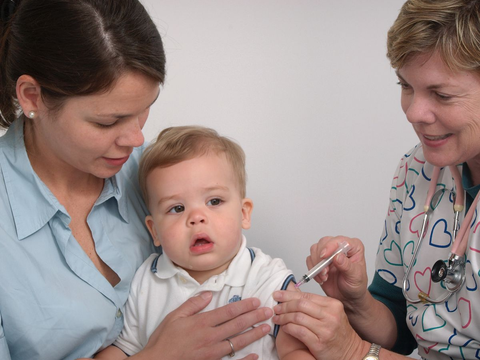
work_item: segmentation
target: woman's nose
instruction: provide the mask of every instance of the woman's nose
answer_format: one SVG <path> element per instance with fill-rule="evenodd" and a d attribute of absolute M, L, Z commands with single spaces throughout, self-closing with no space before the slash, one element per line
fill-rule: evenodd
<path fill-rule="evenodd" d="M 408 121 L 413 124 L 422 123 L 433 123 L 435 120 L 435 116 L 432 110 L 432 105 L 430 99 L 420 96 L 414 95 L 406 97 L 402 97 L 402 107 Z"/>
<path fill-rule="evenodd" d="M 141 146 L 144 142 L 144 136 L 142 130 L 144 123 L 139 120 L 141 119 L 134 118 L 127 122 L 126 126 L 122 130 L 121 134 L 117 140 L 117 145 L 125 147 L 137 147 Z"/>

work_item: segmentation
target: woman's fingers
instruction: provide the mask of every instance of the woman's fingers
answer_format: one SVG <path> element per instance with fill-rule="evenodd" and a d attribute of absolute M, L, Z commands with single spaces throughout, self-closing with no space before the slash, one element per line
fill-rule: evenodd
<path fill-rule="evenodd" d="M 249 298 L 200 314 L 199 317 L 204 317 L 206 323 L 218 329 L 218 334 L 224 338 L 233 336 L 251 327 L 272 317 L 274 312 L 269 308 L 258 308 L 260 301 L 255 298 Z M 254 335 L 258 335 L 256 331 Z"/>
<path fill-rule="evenodd" d="M 245 332 L 239 335 L 233 337 L 229 337 L 229 341 L 230 340 L 234 348 L 235 352 L 239 351 L 252 343 L 258 340 L 270 332 L 271 328 L 268 324 L 263 324 L 259 326 Z M 230 345 L 227 340 L 226 342 L 228 347 L 231 351 Z"/>
<path fill-rule="evenodd" d="M 180 306 L 176 309 L 170 313 L 170 317 L 174 319 L 177 318 L 183 318 L 191 316 L 197 313 L 206 307 L 210 302 L 212 298 L 212 292 L 203 292 L 197 296 L 191 297 Z"/>
<path fill-rule="evenodd" d="M 190 299 L 168 315 L 151 336 L 148 343 L 143 352 L 150 354 L 156 354 L 160 349 L 166 358 L 190 358 L 193 353 L 195 358 L 208 360 L 219 359 L 228 355 L 232 352 L 229 342 L 224 340 L 229 337 L 235 351 L 239 350 L 256 341 L 269 332 L 271 326 L 264 324 L 254 328 L 255 325 L 268 319 L 274 314 L 271 308 L 258 308 L 260 301 L 254 298 L 242 300 L 204 313 L 197 313 L 211 301 L 211 293 L 207 292 Z M 256 359 L 255 354 L 244 358 L 250 360 Z"/>
<path fill-rule="evenodd" d="M 274 292 L 274 299 L 283 302 L 275 306 L 274 310 L 276 314 L 273 319 L 274 323 L 282 326 L 282 330 L 286 333 L 296 338 L 305 344 L 313 355 L 318 359 L 345 359 L 352 358 L 348 356 L 349 351 L 345 344 L 353 343 L 357 344 L 362 341 L 351 327 L 344 310 L 343 304 L 338 300 L 328 297 L 313 294 L 283 291 Z"/>
<path fill-rule="evenodd" d="M 233 335 L 271 317 L 273 313 L 269 308 L 257 308 L 261 305 L 259 299 L 255 298 L 250 298 L 235 302 L 210 311 L 198 315 L 207 318 L 207 324 L 214 326 L 220 325 L 232 319 L 236 319 L 239 321 L 234 321 L 230 323 L 231 329 L 228 326 L 225 330 Z M 232 331 L 237 331 L 232 333 Z"/>
<path fill-rule="evenodd" d="M 324 296 L 314 294 L 310 293 L 297 291 L 280 290 L 274 292 L 273 295 L 274 300 L 282 303 L 291 302 L 294 300 L 299 300 L 303 299 L 314 302 L 319 305 L 323 304 L 329 299 Z"/>
<path fill-rule="evenodd" d="M 243 358 L 239 359 L 240 360 L 255 360 L 259 359 L 258 355 L 254 354 L 251 354 Z"/>
<path fill-rule="evenodd" d="M 309 329 L 294 323 L 289 323 L 282 327 L 283 331 L 293 337 L 294 337 L 303 343 L 308 347 L 318 343 L 318 336 L 313 333 Z M 309 348 L 312 353 L 314 352 Z"/>
<path fill-rule="evenodd" d="M 302 326 L 317 334 L 322 330 L 321 328 L 323 323 L 329 323 L 335 320 L 336 315 L 343 313 L 343 305 L 337 300 L 319 295 L 307 293 L 300 293 L 300 297 L 291 294 L 287 291 L 282 291 L 274 294 L 274 298 L 278 297 L 284 299 L 283 302 L 275 306 L 274 310 L 276 314 L 273 319 L 274 324 L 285 325 L 290 323 L 294 323 Z"/>

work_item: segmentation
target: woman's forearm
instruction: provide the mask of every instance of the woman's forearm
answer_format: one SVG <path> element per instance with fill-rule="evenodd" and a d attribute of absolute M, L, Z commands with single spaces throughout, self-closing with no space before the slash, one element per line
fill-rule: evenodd
<path fill-rule="evenodd" d="M 397 337 L 397 327 L 395 319 L 392 313 L 384 304 L 377 300 L 368 292 L 367 292 L 363 301 L 350 304 L 344 302 L 345 311 L 352 326 L 362 339 L 379 344 L 384 348 L 388 349 L 392 348 L 396 341 Z"/>

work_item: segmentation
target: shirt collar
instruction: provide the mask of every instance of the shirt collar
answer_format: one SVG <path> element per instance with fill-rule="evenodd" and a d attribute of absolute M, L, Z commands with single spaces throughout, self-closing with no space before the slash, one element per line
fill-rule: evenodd
<path fill-rule="evenodd" d="M 65 209 L 34 171 L 27 156 L 24 140 L 24 120 L 19 117 L 2 137 L 2 145 L 0 149 L 0 166 L 13 215 L 18 238 L 22 240 L 31 235 L 47 224 L 54 215 L 58 213 L 66 227 L 70 222 L 70 217 Z M 95 204 L 98 205 L 113 197 L 117 198 L 118 210 L 123 219 L 128 222 L 126 201 L 122 198 L 119 183 L 115 178 L 107 179 L 101 195 Z"/>
<path fill-rule="evenodd" d="M 477 194 L 480 189 L 480 185 L 473 185 L 472 179 L 471 178 L 471 174 L 468 166 L 465 162 L 463 165 L 462 178 L 462 184 L 467 195 L 466 200 L 466 207 L 465 211 L 468 211 L 469 208 Z"/>
<path fill-rule="evenodd" d="M 112 177 L 105 179 L 104 189 L 97 200 L 94 206 L 98 206 L 112 198 L 114 198 L 117 205 L 119 214 L 126 223 L 129 223 L 128 208 L 128 204 L 126 196 L 124 196 L 122 189 L 125 189 L 124 179 L 117 174 Z"/>
<path fill-rule="evenodd" d="M 225 285 L 237 287 L 245 285 L 250 267 L 253 260 L 250 252 L 246 247 L 246 238 L 242 234 L 242 242 L 239 250 L 227 269 L 221 274 L 213 276 L 202 285 L 202 287 L 211 283 L 215 288 L 218 287 L 222 288 Z M 162 279 L 168 279 L 173 277 L 180 273 L 185 277 L 191 278 L 187 271 L 175 265 L 168 257 L 165 253 L 164 253 L 156 257 L 151 266 L 151 271 L 158 277 Z"/>

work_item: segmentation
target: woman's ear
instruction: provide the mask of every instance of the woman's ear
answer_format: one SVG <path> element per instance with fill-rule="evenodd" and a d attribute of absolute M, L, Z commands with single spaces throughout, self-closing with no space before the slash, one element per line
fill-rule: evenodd
<path fill-rule="evenodd" d="M 18 79 L 16 85 L 16 92 L 18 101 L 25 115 L 29 116 L 30 111 L 36 112 L 42 108 L 43 103 L 41 95 L 41 89 L 40 85 L 34 78 L 29 75 L 21 75 Z"/>
<path fill-rule="evenodd" d="M 242 228 L 246 230 L 250 228 L 251 224 L 251 215 L 253 208 L 253 202 L 250 198 L 246 198 L 242 200 Z"/>

